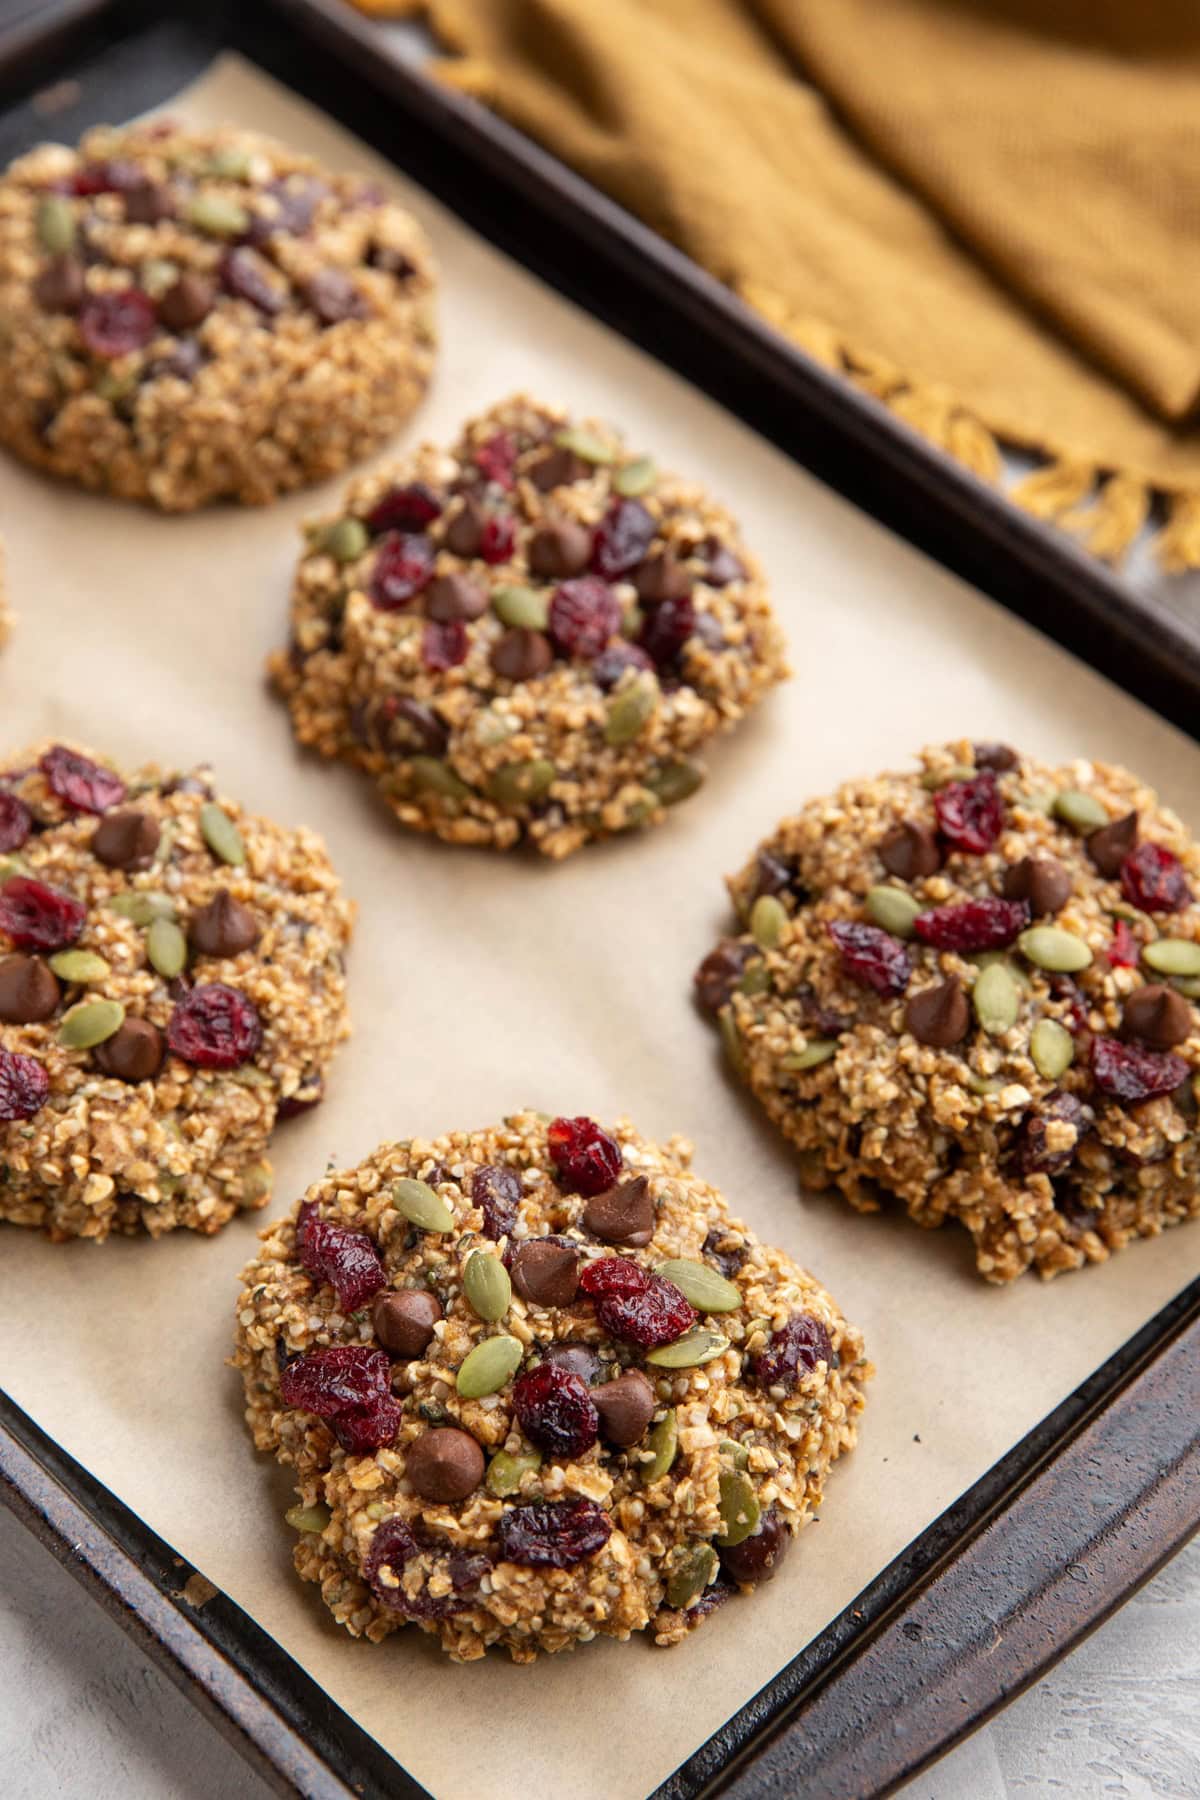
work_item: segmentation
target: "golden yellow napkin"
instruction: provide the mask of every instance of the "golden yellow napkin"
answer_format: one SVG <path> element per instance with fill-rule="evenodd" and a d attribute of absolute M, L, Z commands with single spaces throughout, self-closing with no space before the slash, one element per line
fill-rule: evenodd
<path fill-rule="evenodd" d="M 480 96 L 703 264 L 803 347 L 879 395 L 913 425 L 988 478 L 999 472 L 997 440 L 1036 452 L 1045 465 L 1020 485 L 1016 497 L 1043 517 L 1064 517 L 1099 554 L 1118 555 L 1139 531 L 1156 494 L 1168 499 L 1157 544 L 1168 566 L 1200 565 L 1200 66 L 1200 0 L 429 0 L 359 0 L 367 11 L 425 12 L 448 51 L 437 72 Z"/>

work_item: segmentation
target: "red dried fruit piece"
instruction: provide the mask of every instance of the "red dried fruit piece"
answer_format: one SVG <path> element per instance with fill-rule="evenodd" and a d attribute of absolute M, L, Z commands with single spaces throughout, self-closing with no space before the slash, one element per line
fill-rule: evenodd
<path fill-rule="evenodd" d="M 253 1002 L 243 992 L 221 983 L 199 985 L 185 994 L 175 1007 L 167 1027 L 168 1046 L 174 1054 L 197 1067 L 222 1070 L 235 1068 L 251 1059 L 262 1045 L 262 1021 Z"/>
<path fill-rule="evenodd" d="M 603 581 L 593 576 L 584 576 L 560 583 L 552 598 L 549 611 L 549 631 L 557 649 L 564 655 L 590 659 L 598 656 L 617 632 L 621 622 L 621 608 L 611 588 Z"/>
<path fill-rule="evenodd" d="M 512 1402 L 518 1424 L 529 1440 L 548 1455 L 573 1460 L 585 1454 L 597 1440 L 599 1427 L 597 1410 L 582 1379 L 570 1370 L 552 1362 L 545 1362 L 519 1376 L 513 1387 Z"/>
<path fill-rule="evenodd" d="M 952 782 L 935 792 L 934 805 L 941 835 L 956 849 L 971 854 L 983 854 L 994 844 L 1003 828 L 1004 816 L 1002 803 L 994 775 L 989 770 L 969 780 Z"/>
<path fill-rule="evenodd" d="M 320 1220 L 313 1207 L 306 1218 L 304 1207 L 297 1224 L 296 1241 L 301 1263 L 310 1273 L 330 1282 L 334 1288 L 341 1311 L 346 1315 L 360 1307 L 387 1282 L 386 1272 L 373 1242 L 367 1234 L 353 1231 L 335 1222 Z"/>
<path fill-rule="evenodd" d="M 0 853 L 9 853 L 20 849 L 28 839 L 32 830 L 33 823 L 30 811 L 17 796 L 0 790 Z"/>
<path fill-rule="evenodd" d="M 329 1421 L 340 1444 L 349 1454 L 362 1455 L 394 1442 L 403 1414 L 401 1404 L 389 1395 L 380 1397 L 364 1407 L 341 1415 Z"/>
<path fill-rule="evenodd" d="M 1137 967 L 1140 957 L 1140 942 L 1126 921 L 1120 919 L 1115 923 L 1113 938 L 1107 953 L 1110 961 L 1114 966 L 1127 967 Z"/>
<path fill-rule="evenodd" d="M 654 664 L 650 655 L 637 645 L 620 640 L 601 652 L 592 665 L 592 678 L 602 690 L 609 691 L 617 685 L 625 671 L 630 668 L 645 671 L 653 669 Z"/>
<path fill-rule="evenodd" d="M 584 1115 L 570 1118 L 558 1117 L 547 1129 L 547 1143 L 560 1185 L 568 1191 L 590 1196 L 603 1192 L 614 1184 L 622 1165 L 622 1153 L 618 1143 L 594 1121 Z"/>
<path fill-rule="evenodd" d="M 1031 914 L 1028 901 L 991 898 L 936 907 L 917 915 L 914 921 L 914 933 L 923 942 L 935 948 L 971 952 L 1003 948 L 1011 944 L 1030 922 Z"/>
<path fill-rule="evenodd" d="M 1034 1173 L 1060 1175 L 1073 1161 L 1078 1143 L 1094 1122 L 1092 1111 L 1071 1094 L 1056 1091 L 1047 1097 L 1040 1107 L 1023 1118 L 1014 1140 L 1015 1161 L 1021 1174 L 1027 1176 Z M 1075 1141 L 1067 1147 L 1051 1148 L 1047 1145 L 1048 1127 L 1054 1123 L 1065 1123 L 1075 1129 Z"/>
<path fill-rule="evenodd" d="M 1123 1104 L 1133 1104 L 1171 1092 L 1187 1079 L 1190 1068 L 1183 1058 L 1173 1053 L 1156 1051 L 1108 1036 L 1096 1036 L 1091 1043 L 1091 1070 L 1094 1082 L 1101 1092 Z"/>
<path fill-rule="evenodd" d="M 421 652 L 425 666 L 436 671 L 445 671 L 464 662 L 469 650 L 470 640 L 466 625 L 460 620 L 437 621 L 428 619 L 423 628 Z"/>
<path fill-rule="evenodd" d="M 684 645 L 696 630 L 696 612 L 690 594 L 679 598 L 667 599 L 650 609 L 640 635 L 639 642 L 659 668 L 667 666 L 676 660 Z"/>
<path fill-rule="evenodd" d="M 428 584 L 434 574 L 435 552 L 433 542 L 424 534 L 397 534 L 385 538 L 380 544 L 370 582 L 370 596 L 376 608 L 385 611 L 399 610 L 408 605 Z"/>
<path fill-rule="evenodd" d="M 608 1335 L 647 1349 L 675 1341 L 695 1323 L 696 1313 L 681 1291 L 669 1280 L 648 1271 L 629 1259 L 614 1256 L 602 1258 L 586 1265 L 579 1278 L 579 1288 L 593 1300 L 599 1322 Z"/>
<path fill-rule="evenodd" d="M 507 431 L 499 431 L 472 452 L 474 463 L 489 480 L 506 489 L 511 489 L 514 483 L 514 468 L 517 452 L 516 440 Z"/>
<path fill-rule="evenodd" d="M 17 949 L 49 952 L 64 948 L 78 940 L 86 918 L 86 907 L 72 897 L 33 878 L 13 875 L 0 888 L 0 932 L 7 934 Z"/>
<path fill-rule="evenodd" d="M 591 565 L 594 571 L 608 580 L 615 580 L 628 573 L 644 560 L 656 534 L 656 520 L 639 500 L 615 498 L 596 527 L 593 538 Z"/>
<path fill-rule="evenodd" d="M 281 1397 L 286 1405 L 303 1409 L 327 1420 L 367 1406 L 391 1394 L 391 1361 L 382 1349 L 365 1345 L 335 1345 L 316 1349 L 288 1361 L 280 1376 Z"/>
<path fill-rule="evenodd" d="M 39 767 L 53 793 L 67 805 L 77 810 L 100 815 L 125 799 L 127 791 L 126 784 L 116 774 L 62 745 L 55 745 L 40 758 Z"/>
<path fill-rule="evenodd" d="M 612 1519 L 594 1502 L 584 1497 L 556 1503 L 536 1503 L 515 1507 L 502 1515 L 497 1532 L 502 1559 L 524 1566 L 563 1568 L 573 1566 L 598 1552 L 611 1536 Z"/>
<path fill-rule="evenodd" d="M 24 1054 L 8 1052 L 0 1047 L 0 1122 L 20 1121 L 32 1118 L 45 1103 L 49 1092 L 49 1078 L 43 1065 L 32 1057 Z"/>
<path fill-rule="evenodd" d="M 1192 894 L 1179 859 L 1164 847 L 1148 841 L 1140 844 L 1125 857 L 1121 865 L 1121 886 L 1127 900 L 1142 911 L 1153 913 L 1178 911 L 1190 905 Z"/>
<path fill-rule="evenodd" d="M 515 525 L 511 515 L 501 512 L 496 512 L 489 515 L 482 521 L 478 554 L 484 561 L 491 565 L 503 563 L 512 556 L 515 543 Z"/>
<path fill-rule="evenodd" d="M 510 1235 L 517 1220 L 522 1190 L 521 1179 L 514 1170 L 496 1165 L 484 1165 L 475 1171 L 471 1187 L 472 1204 L 483 1212 L 483 1232 L 495 1241 Z"/>
<path fill-rule="evenodd" d="M 245 299 L 266 315 L 274 315 L 281 311 L 285 303 L 285 295 L 272 279 L 272 266 L 253 249 L 242 246 L 229 249 L 222 258 L 219 269 L 221 283 L 227 292 L 237 298 Z"/>
<path fill-rule="evenodd" d="M 94 355 L 105 358 L 116 358 L 144 348 L 157 334 L 158 324 L 153 302 L 140 289 L 132 288 L 91 294 L 83 303 L 77 317 L 78 331 L 86 349 Z"/>
<path fill-rule="evenodd" d="M 365 523 L 373 536 L 395 530 L 407 533 L 418 533 L 425 526 L 440 516 L 443 509 L 443 500 L 425 483 L 418 481 L 390 488 L 365 517 Z"/>
<path fill-rule="evenodd" d="M 71 181 L 71 189 L 77 196 L 88 197 L 107 192 L 128 192 L 140 187 L 145 181 L 145 174 L 138 165 L 126 159 L 110 159 L 85 163 L 76 172 Z"/>
<path fill-rule="evenodd" d="M 363 1567 L 364 1578 L 379 1602 L 415 1618 L 437 1618 L 449 1616 L 469 1607 L 483 1577 L 492 1567 L 491 1559 L 485 1555 L 454 1549 L 447 1554 L 438 1554 L 430 1547 L 419 1543 L 409 1526 L 400 1517 L 392 1517 L 378 1525 Z M 386 1584 L 381 1580 L 381 1570 L 389 1568 L 399 1584 L 407 1564 L 419 1555 L 428 1562 L 430 1576 L 444 1572 L 449 1576 L 453 1593 L 436 1596 L 429 1595 L 427 1588 L 414 1595 L 408 1594 L 402 1586 Z"/>
<path fill-rule="evenodd" d="M 791 1315 L 782 1328 L 772 1333 L 767 1349 L 753 1360 L 752 1373 L 759 1386 L 765 1389 L 779 1386 L 790 1392 L 802 1377 L 802 1373 L 812 1372 L 822 1360 L 830 1367 L 834 1367 L 834 1352 L 827 1328 L 820 1320 L 806 1313 Z"/>
<path fill-rule="evenodd" d="M 853 979 L 884 996 L 898 995 L 904 991 L 911 973 L 911 964 L 908 952 L 903 943 L 879 927 L 855 921 L 833 921 L 827 928 L 841 955 L 843 968 Z"/>

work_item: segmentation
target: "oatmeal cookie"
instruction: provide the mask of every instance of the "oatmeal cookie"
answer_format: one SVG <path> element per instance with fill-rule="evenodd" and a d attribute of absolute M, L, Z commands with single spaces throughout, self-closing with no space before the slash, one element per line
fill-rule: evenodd
<path fill-rule="evenodd" d="M 704 773 L 691 755 L 708 737 L 736 723 L 784 670 L 782 643 L 760 572 L 727 512 L 693 484 L 659 471 L 647 456 L 630 456 L 612 430 L 519 395 L 469 423 L 451 452 L 424 445 L 401 464 L 356 479 L 340 515 L 313 524 L 293 588 L 291 648 L 271 661 L 300 743 L 368 770 L 401 823 L 457 843 L 508 848 L 525 839 L 555 859 L 596 838 L 661 820 L 667 807 L 693 793 Z"/>
<path fill-rule="evenodd" d="M 688 1143 L 648 1144 L 624 1121 L 610 1134 L 589 1118 L 554 1119 L 525 1111 L 496 1128 L 383 1146 L 357 1168 L 327 1176 L 290 1217 L 267 1229 L 238 1304 L 237 1350 L 254 1442 L 294 1470 L 300 1502 L 286 1516 L 299 1535 L 294 1562 L 347 1631 L 377 1641 L 410 1621 L 435 1636 L 456 1661 L 473 1660 L 498 1643 L 519 1663 L 596 1638 L 651 1630 L 658 1644 L 676 1643 L 733 1591 L 772 1577 L 794 1536 L 818 1508 L 830 1464 L 854 1443 L 868 1373 L 861 1338 L 814 1278 L 729 1216 L 723 1197 L 691 1172 Z"/>
<path fill-rule="evenodd" d="M 1200 1145 L 1196 1108 L 1200 1037 L 1194 1002 L 1200 994 L 1200 854 L 1176 816 L 1126 770 L 1083 760 L 1053 769 L 1002 745 L 962 742 L 924 751 L 919 771 L 852 782 L 785 821 L 729 885 L 742 929 L 720 943 L 696 971 L 698 999 L 717 1018 L 732 1061 L 773 1119 L 804 1153 L 804 1180 L 838 1187 L 855 1208 L 868 1212 L 891 1194 L 926 1228 L 955 1218 L 970 1230 L 981 1275 L 1005 1283 L 1032 1266 L 1049 1278 L 1200 1214 Z"/>
<path fill-rule="evenodd" d="M 343 960 L 353 918 L 319 839 L 306 829 L 287 831 L 215 795 L 207 770 L 169 777 L 150 767 L 127 779 L 74 746 L 41 745 L 15 759 L 0 777 L 0 1220 L 42 1229 L 54 1240 L 187 1228 L 211 1235 L 243 1208 L 265 1204 L 272 1180 L 264 1152 L 275 1121 L 319 1102 L 325 1069 L 347 1029 Z"/>
<path fill-rule="evenodd" d="M 386 441 L 423 396 L 433 359 L 433 270 L 426 238 L 413 219 L 366 180 L 328 173 L 311 159 L 262 136 L 230 128 L 200 131 L 153 123 L 90 131 L 77 150 L 46 144 L 14 161 L 0 185 L 0 441 L 36 466 L 94 489 L 183 512 L 222 498 L 254 504 L 339 472 Z"/>

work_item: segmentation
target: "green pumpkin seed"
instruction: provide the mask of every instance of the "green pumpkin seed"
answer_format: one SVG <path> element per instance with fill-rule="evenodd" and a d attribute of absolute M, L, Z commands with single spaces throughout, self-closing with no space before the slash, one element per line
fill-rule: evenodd
<path fill-rule="evenodd" d="M 503 624 L 511 628 L 544 631 L 548 625 L 549 597 L 546 592 L 520 585 L 502 585 L 493 591 L 491 597 L 492 609 Z"/>
<path fill-rule="evenodd" d="M 657 802 L 647 794 L 633 802 L 627 807 L 623 820 L 618 829 L 623 832 L 627 832 L 644 827 L 657 811 Z M 599 815 L 595 815 L 596 823 L 601 824 Z"/>
<path fill-rule="evenodd" d="M 25 860 L 17 856 L 0 859 L 0 883 L 5 882 L 15 876 L 28 876 L 31 868 Z"/>
<path fill-rule="evenodd" d="M 285 1522 L 296 1531 L 318 1533 L 324 1531 L 331 1519 L 331 1510 L 321 1502 L 308 1506 L 297 1504 L 289 1508 L 284 1514 Z"/>
<path fill-rule="evenodd" d="M 1007 973 L 1024 993 L 1032 992 L 1032 984 L 1029 974 L 1020 966 L 1011 962 L 1006 952 L 999 950 L 969 953 L 968 959 L 981 971 L 998 964 L 1003 966 Z"/>
<path fill-rule="evenodd" d="M 1024 796 L 1016 804 L 1026 810 L 1049 816 L 1052 810 L 1056 796 L 1052 790 L 1044 790 L 1030 793 Z"/>
<path fill-rule="evenodd" d="M 720 1010 L 717 1021 L 719 1037 L 726 1055 L 734 1071 L 744 1079 L 746 1072 L 744 1055 L 740 1038 L 731 1007 L 725 1006 Z"/>
<path fill-rule="evenodd" d="M 652 675 L 644 673 L 625 686 L 609 700 L 604 730 L 605 743 L 612 747 L 618 747 L 632 742 L 639 736 L 657 709 L 659 698 L 658 680 Z"/>
<path fill-rule="evenodd" d="M 645 1440 L 647 1449 L 652 1453 L 649 1460 L 640 1465 L 643 1484 L 649 1485 L 661 1478 L 670 1470 L 676 1458 L 678 1447 L 678 1433 L 676 1412 L 672 1407 L 664 1417 L 652 1426 Z"/>
<path fill-rule="evenodd" d="M 352 517 L 344 517 L 323 528 L 318 539 L 318 547 L 339 563 L 349 563 L 361 557 L 368 547 L 369 535 L 361 521 Z"/>
<path fill-rule="evenodd" d="M 1174 989 L 1186 997 L 1192 999 L 1200 998 L 1200 977 L 1174 977 L 1171 983 Z"/>
<path fill-rule="evenodd" d="M 504 764 L 492 774 L 487 783 L 488 796 L 502 806 L 517 806 L 533 804 L 546 794 L 558 775 L 555 765 L 546 759 L 539 758 Z"/>
<path fill-rule="evenodd" d="M 125 1009 L 121 1003 L 109 1000 L 84 1001 L 68 1010 L 61 1022 L 58 1040 L 64 1047 L 74 1049 L 88 1049 L 103 1043 L 117 1032 L 124 1021 Z"/>
<path fill-rule="evenodd" d="M 484 1397 L 501 1389 L 520 1365 L 524 1352 L 523 1347 L 517 1339 L 505 1334 L 484 1339 L 472 1349 L 457 1372 L 456 1389 L 460 1397 L 468 1399 Z"/>
<path fill-rule="evenodd" d="M 642 457 L 633 460 L 621 467 L 613 477 L 613 488 L 624 497 L 636 497 L 646 492 L 655 484 L 658 474 L 656 465 L 650 457 Z"/>
<path fill-rule="evenodd" d="M 185 220 L 197 229 L 213 237 L 232 238 L 240 236 L 248 229 L 250 218 L 246 208 L 231 197 L 210 193 L 201 193 L 192 197 L 185 209 Z"/>
<path fill-rule="evenodd" d="M 1059 1022 L 1044 1018 L 1035 1026 L 1030 1038 L 1030 1057 L 1039 1073 L 1047 1080 L 1057 1080 L 1072 1063 L 1074 1056 L 1074 1042 L 1070 1032 Z"/>
<path fill-rule="evenodd" d="M 557 446 L 572 452 L 583 460 L 596 465 L 610 464 L 615 460 L 616 450 L 612 445 L 586 429 L 573 427 L 560 430 L 553 440 Z"/>
<path fill-rule="evenodd" d="M 72 249 L 75 241 L 76 231 L 74 212 L 69 202 L 62 196 L 50 195 L 43 198 L 37 207 L 36 230 L 39 241 L 44 249 L 52 255 L 64 255 Z"/>
<path fill-rule="evenodd" d="M 272 1193 L 274 1186 L 274 1172 L 269 1162 L 263 1160 L 251 1167 L 247 1172 L 242 1183 L 243 1200 L 250 1205 L 267 1198 Z"/>
<path fill-rule="evenodd" d="M 392 1202 L 400 1214 L 424 1231 L 434 1233 L 448 1233 L 454 1229 L 454 1216 L 450 1207 L 428 1183 L 414 1178 L 402 1178 L 392 1186 Z"/>
<path fill-rule="evenodd" d="M 995 1076 L 983 1076 L 969 1069 L 965 1077 L 966 1084 L 970 1091 L 980 1097 L 990 1097 L 1000 1092 L 1004 1084 L 1000 1078 Z"/>
<path fill-rule="evenodd" d="M 914 935 L 914 920 L 924 908 L 912 895 L 900 888 L 887 885 L 871 887 L 866 897 L 866 909 L 873 922 L 897 937 L 910 938 Z"/>
<path fill-rule="evenodd" d="M 484 748 L 496 747 L 521 730 L 520 720 L 502 713 L 493 707 L 488 707 L 476 716 L 473 728 L 473 734 L 478 744 Z"/>
<path fill-rule="evenodd" d="M 656 1272 L 674 1283 L 696 1310 L 705 1313 L 723 1313 L 737 1310 L 742 1304 L 742 1297 L 736 1285 L 722 1276 L 708 1264 L 690 1259 L 670 1259 L 656 1265 Z"/>
<path fill-rule="evenodd" d="M 675 1609 L 685 1609 L 693 1604 L 710 1581 L 717 1567 L 717 1554 L 710 1544 L 702 1543 L 682 1552 L 666 1583 L 666 1597 L 668 1605 Z"/>
<path fill-rule="evenodd" d="M 1159 938 L 1144 946 L 1141 958 L 1149 967 L 1157 972 L 1179 977 L 1195 977 L 1200 975 L 1200 943 L 1180 938 Z"/>
<path fill-rule="evenodd" d="M 153 299 L 160 300 L 179 278 L 179 266 L 168 259 L 162 258 L 148 259 L 140 268 L 140 286 Z"/>
<path fill-rule="evenodd" d="M 251 158 L 248 151 L 232 146 L 224 146 L 214 152 L 208 163 L 208 169 L 211 174 L 219 178 L 244 181 L 249 179 L 251 172 Z"/>
<path fill-rule="evenodd" d="M 749 1454 L 747 1448 L 739 1442 L 727 1439 L 721 1441 L 718 1445 L 718 1452 L 720 1456 L 732 1462 L 736 1469 L 743 1470 L 748 1467 Z"/>
<path fill-rule="evenodd" d="M 646 784 L 665 807 L 675 805 L 689 797 L 703 784 L 704 772 L 697 764 L 684 761 L 674 763 L 661 764 L 649 772 L 646 778 Z"/>
<path fill-rule="evenodd" d="M 777 946 L 788 923 L 788 913 L 780 901 L 773 895 L 763 894 L 756 899 L 750 913 L 749 924 L 751 933 L 760 949 L 769 950 Z"/>
<path fill-rule="evenodd" d="M 1016 982 L 1003 963 L 998 962 L 985 967 L 976 979 L 971 994 L 972 1005 L 979 1024 L 983 1030 L 993 1035 L 1002 1035 L 1012 1028 L 1016 1022 L 1020 1008 L 1021 995 Z"/>
<path fill-rule="evenodd" d="M 511 1284 L 509 1275 L 500 1258 L 488 1251 L 476 1250 L 468 1257 L 463 1274 L 463 1287 L 466 1298 L 477 1316 L 488 1322 L 494 1322 L 503 1317 L 511 1302 Z"/>
<path fill-rule="evenodd" d="M 751 997 L 768 991 L 771 986 L 771 977 L 765 963 L 756 959 L 747 965 L 746 969 L 737 985 L 737 991 Z"/>
<path fill-rule="evenodd" d="M 1023 931 L 1016 942 L 1021 953 L 1034 965 L 1046 971 L 1068 973 L 1077 972 L 1089 966 L 1093 960 L 1092 952 L 1083 940 L 1062 928 L 1050 926 L 1036 926 Z"/>
<path fill-rule="evenodd" d="M 472 791 L 450 767 L 444 760 L 427 756 L 415 756 L 410 759 L 409 768 L 413 782 L 420 788 L 440 795 L 445 798 L 461 802 L 472 798 Z"/>
<path fill-rule="evenodd" d="M 1069 825 L 1082 836 L 1110 824 L 1109 812 L 1096 797 L 1083 790 L 1069 789 L 1058 792 L 1054 798 L 1051 810 L 1053 815 Z"/>
<path fill-rule="evenodd" d="M 725 1352 L 730 1341 L 720 1333 L 697 1326 L 675 1341 L 647 1352 L 645 1360 L 654 1366 L 673 1369 L 679 1369 L 703 1366 Z"/>
<path fill-rule="evenodd" d="M 110 973 L 110 965 L 97 954 L 83 950 L 65 950 L 57 953 L 49 959 L 50 969 L 63 981 L 74 984 L 84 984 L 103 979 Z"/>
<path fill-rule="evenodd" d="M 829 1060 L 836 1054 L 838 1047 L 838 1040 L 815 1038 L 809 1040 L 803 1050 L 787 1054 L 780 1059 L 780 1068 L 790 1072 L 802 1072 L 820 1065 Z"/>
<path fill-rule="evenodd" d="M 147 935 L 147 956 L 152 967 L 167 980 L 171 980 L 181 974 L 187 962 L 187 941 L 182 930 L 174 921 L 164 918 L 158 918 L 151 923 Z"/>
<path fill-rule="evenodd" d="M 754 1485 L 746 1473 L 737 1469 L 721 1469 L 719 1476 L 719 1505 L 723 1528 L 716 1541 L 723 1547 L 731 1547 L 740 1543 L 754 1532 L 760 1521 L 760 1508 Z"/>
<path fill-rule="evenodd" d="M 485 1484 L 489 1493 L 498 1498 L 507 1498 L 519 1491 L 523 1476 L 528 1472 L 536 1473 L 541 1467 L 542 1459 L 539 1452 L 532 1450 L 527 1452 L 513 1453 L 502 1451 L 493 1456 L 488 1466 Z"/>
<path fill-rule="evenodd" d="M 229 866 L 242 866 L 246 860 L 245 847 L 236 826 L 226 813 L 216 803 L 208 802 L 200 809 L 199 822 L 202 835 L 212 853 Z"/>

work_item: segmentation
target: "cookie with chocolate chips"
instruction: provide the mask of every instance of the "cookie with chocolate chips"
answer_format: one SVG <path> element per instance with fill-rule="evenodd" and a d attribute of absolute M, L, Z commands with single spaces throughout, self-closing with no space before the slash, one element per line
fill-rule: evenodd
<path fill-rule="evenodd" d="M 376 1641 L 412 1622 L 463 1662 L 498 1644 L 520 1663 L 597 1638 L 649 1631 L 661 1646 L 678 1642 L 729 1595 L 769 1579 L 819 1503 L 832 1462 L 854 1446 L 869 1368 L 860 1336 L 820 1285 L 784 1253 L 761 1244 L 690 1167 L 690 1146 L 678 1137 L 659 1147 L 629 1127 L 522 1112 L 495 1128 L 385 1145 L 359 1166 L 319 1181 L 289 1217 L 266 1230 L 237 1305 L 237 1347 L 254 1443 L 294 1471 L 299 1501 L 285 1516 L 297 1534 L 295 1563 L 349 1633 Z"/>
<path fill-rule="evenodd" d="M 186 1228 L 211 1235 L 243 1208 L 265 1205 L 272 1179 L 265 1152 L 276 1121 L 320 1100 L 326 1067 L 348 1031 L 343 963 L 353 918 L 319 838 L 251 816 L 217 794 L 205 769 L 174 777 L 149 767 L 127 776 L 75 746 L 48 743 L 11 759 L 0 772 L 0 1220 L 40 1229 L 56 1241 Z"/>
<path fill-rule="evenodd" d="M 151 122 L 90 131 L 77 149 L 45 144 L 14 161 L 0 183 L 0 441 L 33 465 L 89 488 L 183 512 L 225 498 L 254 505 L 339 472 L 374 451 L 395 431 L 423 396 L 432 365 L 434 272 L 425 236 L 412 218 L 363 179 L 327 172 L 309 158 L 258 134 L 233 129 L 193 130 Z"/>
<path fill-rule="evenodd" d="M 558 859 L 589 841 L 657 822 L 703 780 L 695 752 L 715 733 L 736 723 L 785 672 L 781 639 L 760 573 L 729 514 L 700 489 L 628 451 L 613 431 L 520 396 L 469 423 L 450 452 L 424 445 L 401 464 L 357 479 L 338 515 L 312 523 L 293 589 L 290 648 L 272 658 L 271 673 L 302 744 L 365 769 L 401 822 L 455 843 L 508 848 L 524 841 Z"/>
<path fill-rule="evenodd" d="M 1177 817 L 1129 772 L 1097 762 L 1050 768 L 1003 745 L 962 742 L 924 751 L 919 770 L 851 782 L 788 819 L 730 884 L 739 928 L 708 955 L 695 976 L 697 1001 L 717 1021 L 730 1058 L 769 1114 L 803 1152 L 805 1180 L 836 1187 L 863 1212 L 894 1195 L 924 1227 L 955 1219 L 971 1231 L 980 1275 L 1004 1283 L 1032 1266 L 1048 1278 L 1200 1215 L 1200 1014 L 1200 852 Z"/>

